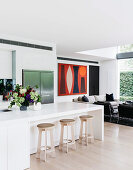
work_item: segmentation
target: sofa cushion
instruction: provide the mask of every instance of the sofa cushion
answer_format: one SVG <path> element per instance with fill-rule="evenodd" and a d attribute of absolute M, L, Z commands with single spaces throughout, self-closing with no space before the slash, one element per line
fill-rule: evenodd
<path fill-rule="evenodd" d="M 83 101 L 85 102 L 89 102 L 88 98 L 86 98 L 88 97 L 84 95 L 82 98 Z"/>
<path fill-rule="evenodd" d="M 101 101 L 97 101 L 93 103 L 95 104 L 104 105 L 106 103 Z"/>
<path fill-rule="evenodd" d="M 113 106 L 118 106 L 118 102 L 114 101 L 112 101 L 109 103 Z"/>
<path fill-rule="evenodd" d="M 114 101 L 114 98 L 113 93 L 111 94 L 106 94 L 106 101 Z"/>
<path fill-rule="evenodd" d="M 106 100 L 106 96 L 104 95 L 95 95 L 95 100 L 98 101 L 105 102 Z"/>
<path fill-rule="evenodd" d="M 92 104 L 96 101 L 94 96 L 88 96 L 89 102 L 90 103 Z"/>
<path fill-rule="evenodd" d="M 78 102 L 78 98 L 74 98 L 73 101 L 74 102 Z"/>
<path fill-rule="evenodd" d="M 120 104 L 118 108 L 119 112 L 119 116 L 125 118 L 129 118 L 133 119 L 133 105 L 130 105 Z"/>
<path fill-rule="evenodd" d="M 79 96 L 78 99 L 78 101 L 83 101 L 81 96 Z"/>

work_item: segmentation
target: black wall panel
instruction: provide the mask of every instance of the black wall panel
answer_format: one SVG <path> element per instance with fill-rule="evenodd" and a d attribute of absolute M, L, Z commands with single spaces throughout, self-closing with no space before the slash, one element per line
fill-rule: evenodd
<path fill-rule="evenodd" d="M 99 66 L 89 66 L 89 93 L 90 97 L 92 95 L 99 95 Z"/>

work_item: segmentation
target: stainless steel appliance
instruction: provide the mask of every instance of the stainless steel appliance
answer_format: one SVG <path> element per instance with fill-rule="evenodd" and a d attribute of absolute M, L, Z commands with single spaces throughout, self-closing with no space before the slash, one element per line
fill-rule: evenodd
<path fill-rule="evenodd" d="M 31 85 L 29 86 L 34 87 L 36 85 L 40 86 L 39 87 L 37 90 L 38 92 L 41 96 L 41 103 L 44 104 L 49 103 L 53 103 L 54 101 L 54 72 L 52 71 L 45 71 L 29 70 L 23 70 L 23 71 L 22 75 L 23 74 L 22 78 L 23 86 L 26 87 L 27 85 Z"/>

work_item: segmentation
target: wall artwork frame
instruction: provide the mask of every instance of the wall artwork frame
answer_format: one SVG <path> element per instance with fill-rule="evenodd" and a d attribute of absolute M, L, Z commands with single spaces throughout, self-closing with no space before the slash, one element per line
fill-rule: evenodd
<path fill-rule="evenodd" d="M 87 94 L 87 66 L 80 65 L 66 64 L 62 63 L 58 63 L 58 96 L 73 95 L 83 94 Z"/>

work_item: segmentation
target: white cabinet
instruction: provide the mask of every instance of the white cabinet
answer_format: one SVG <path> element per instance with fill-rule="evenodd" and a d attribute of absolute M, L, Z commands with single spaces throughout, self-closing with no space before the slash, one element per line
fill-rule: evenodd
<path fill-rule="evenodd" d="M 7 128 L 6 127 L 2 127 L 1 125 L 0 130 L 0 170 L 7 170 Z"/>
<path fill-rule="evenodd" d="M 30 155 L 29 150 L 30 152 L 29 145 L 29 130 L 30 130 L 28 122 L 21 121 L 17 121 L 17 124 L 16 122 L 12 124 L 6 125 L 6 127 L 0 127 L 0 170 L 22 170 L 26 169 L 30 167 L 29 162 L 30 164 Z"/>

